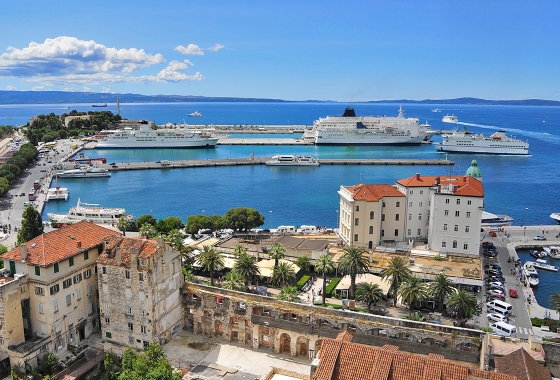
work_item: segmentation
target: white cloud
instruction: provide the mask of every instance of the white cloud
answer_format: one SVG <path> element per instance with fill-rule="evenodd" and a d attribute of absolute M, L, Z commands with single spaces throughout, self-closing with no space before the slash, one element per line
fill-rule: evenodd
<path fill-rule="evenodd" d="M 31 42 L 28 47 L 20 49 L 13 47 L 9 47 L 6 53 L 0 54 L 0 77 L 14 77 L 23 78 L 30 82 L 40 83 L 44 86 L 59 85 L 66 86 L 65 91 L 75 91 L 72 85 L 83 86 L 85 91 L 92 91 L 88 86 L 116 83 L 132 83 L 173 82 L 195 80 L 201 80 L 205 78 L 199 73 L 190 76 L 180 73 L 194 64 L 187 60 L 182 62 L 174 61 L 170 63 L 156 75 L 138 75 L 140 70 L 165 63 L 164 57 L 160 54 L 150 54 L 141 49 L 132 48 L 128 49 L 119 49 L 105 46 L 92 40 L 88 41 L 78 39 L 74 37 L 61 36 L 53 39 L 47 39 L 42 43 Z M 193 49 L 190 44 L 185 50 L 195 51 L 200 50 L 195 44 Z"/>
<path fill-rule="evenodd" d="M 87 87 L 88 86 L 83 86 L 83 92 L 91 92 L 91 88 Z"/>
<path fill-rule="evenodd" d="M 112 93 L 112 90 L 111 89 L 107 87 L 103 87 L 101 92 L 104 93 Z"/>
<path fill-rule="evenodd" d="M 45 90 L 45 86 L 35 86 L 30 89 L 32 91 L 43 91 Z"/>
<path fill-rule="evenodd" d="M 195 44 L 190 44 L 186 47 L 180 45 L 173 49 L 183 54 L 190 55 L 204 55 L 204 53 L 200 47 Z"/>
<path fill-rule="evenodd" d="M 74 88 L 66 87 L 61 91 L 68 92 L 74 92 L 75 90 Z"/>
<path fill-rule="evenodd" d="M 9 85 L 5 87 L 5 90 L 10 91 L 14 91 L 17 89 L 13 86 Z"/>
<path fill-rule="evenodd" d="M 206 48 L 205 50 L 216 52 L 224 48 L 226 46 L 217 43 L 212 47 Z"/>

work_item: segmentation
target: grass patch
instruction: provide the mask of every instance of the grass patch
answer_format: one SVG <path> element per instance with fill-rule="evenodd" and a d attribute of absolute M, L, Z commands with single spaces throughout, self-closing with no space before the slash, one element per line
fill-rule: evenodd
<path fill-rule="evenodd" d="M 307 282 L 311 277 L 312 276 L 306 275 L 305 275 L 301 277 L 296 284 L 296 288 L 299 290 L 302 290 L 302 288 Z"/>
<path fill-rule="evenodd" d="M 341 278 L 333 278 L 327 286 L 326 289 L 325 293 L 327 297 L 331 297 L 332 293 L 341 280 Z"/>

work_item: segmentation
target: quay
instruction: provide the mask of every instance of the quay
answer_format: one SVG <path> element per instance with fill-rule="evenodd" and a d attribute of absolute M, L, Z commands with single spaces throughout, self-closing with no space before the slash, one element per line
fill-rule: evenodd
<path fill-rule="evenodd" d="M 217 145 L 315 145 L 310 141 L 305 141 L 301 138 L 232 138 L 226 137 L 218 139 Z"/>
<path fill-rule="evenodd" d="M 169 161 L 169 164 L 162 165 L 160 162 L 139 162 L 117 163 L 115 165 L 99 164 L 98 167 L 107 169 L 111 171 L 141 170 L 152 169 L 191 168 L 200 167 L 236 166 L 251 165 L 265 165 L 267 161 L 271 161 L 272 157 L 250 157 L 248 158 L 240 158 L 204 160 L 185 160 Z M 454 165 L 454 161 L 443 159 L 444 160 L 430 159 L 319 159 L 320 165 L 412 165 Z"/>

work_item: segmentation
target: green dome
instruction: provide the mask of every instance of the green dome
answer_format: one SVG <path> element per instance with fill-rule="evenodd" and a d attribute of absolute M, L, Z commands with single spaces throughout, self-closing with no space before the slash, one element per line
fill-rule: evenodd
<path fill-rule="evenodd" d="M 468 176 L 481 180 L 482 176 L 481 172 L 479 168 L 476 160 L 472 160 L 471 165 L 466 172 L 466 176 Z"/>

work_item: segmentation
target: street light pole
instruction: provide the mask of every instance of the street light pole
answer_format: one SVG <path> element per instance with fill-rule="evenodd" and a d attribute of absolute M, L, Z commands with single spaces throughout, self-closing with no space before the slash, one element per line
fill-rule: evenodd
<path fill-rule="evenodd" d="M 527 218 L 528 208 L 525 208 L 525 214 L 524 231 L 524 241 L 526 241 L 526 234 L 527 222 Z"/>
<path fill-rule="evenodd" d="M 272 229 L 272 210 L 269 211 L 270 215 L 270 229 Z"/>

